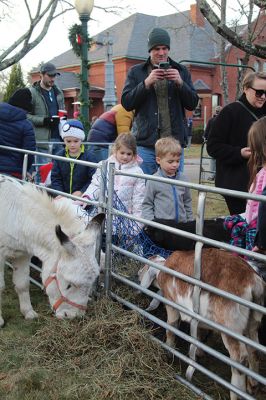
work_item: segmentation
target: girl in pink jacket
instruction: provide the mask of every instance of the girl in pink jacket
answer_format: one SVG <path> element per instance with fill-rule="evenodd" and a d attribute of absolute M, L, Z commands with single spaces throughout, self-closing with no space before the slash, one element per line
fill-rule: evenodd
<path fill-rule="evenodd" d="M 248 163 L 250 175 L 250 186 L 249 193 L 261 195 L 263 190 L 266 185 L 266 117 L 262 117 L 262 118 L 253 123 L 248 133 L 248 144 L 251 154 Z M 235 215 L 225 218 L 224 227 L 231 232 L 231 244 L 244 248 L 248 250 L 252 250 L 256 233 L 258 215 L 259 201 L 249 199 L 247 202 L 245 213 L 240 215 Z"/>
<path fill-rule="evenodd" d="M 250 188 L 249 192 L 254 194 L 261 195 L 263 190 L 266 185 L 266 117 L 263 117 L 262 119 L 255 122 L 251 127 L 248 136 L 249 145 L 251 152 L 250 158 L 248 162 L 250 173 Z M 247 222 L 250 223 L 258 218 L 258 212 L 259 202 L 254 200 L 248 200 L 246 208 L 245 217 Z"/>
<path fill-rule="evenodd" d="M 130 173 L 135 173 L 143 175 L 143 172 L 139 165 L 141 164 L 142 160 L 137 154 L 137 149 L 135 137 L 129 133 L 121 133 L 116 139 L 113 145 L 112 154 L 107 160 L 109 166 L 109 163 L 115 163 L 115 169 Z M 138 178 L 129 176 L 115 175 L 114 184 L 114 189 L 117 195 L 129 213 L 135 215 L 133 216 L 141 217 L 142 205 L 145 188 L 145 180 Z M 97 170 L 93 176 L 91 183 L 84 193 L 82 197 L 97 201 L 99 200 L 101 176 L 101 169 L 97 167 Z"/>

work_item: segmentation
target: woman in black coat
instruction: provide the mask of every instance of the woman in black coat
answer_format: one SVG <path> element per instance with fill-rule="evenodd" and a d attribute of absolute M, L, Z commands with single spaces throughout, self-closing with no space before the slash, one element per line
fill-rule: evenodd
<path fill-rule="evenodd" d="M 249 74 L 244 78 L 243 85 L 243 93 L 239 100 L 224 107 L 214 121 L 209 136 L 207 143 L 207 148 L 208 154 L 216 160 L 216 174 L 215 185 L 218 187 L 240 191 L 248 192 L 249 180 L 249 174 L 247 164 L 250 155 L 250 151 L 247 145 L 247 138 L 249 129 L 252 123 L 266 114 L 266 73 L 253 72 Z M 224 196 L 229 210 L 230 214 L 242 214 L 245 210 L 246 204 L 246 200 L 235 197 Z"/>

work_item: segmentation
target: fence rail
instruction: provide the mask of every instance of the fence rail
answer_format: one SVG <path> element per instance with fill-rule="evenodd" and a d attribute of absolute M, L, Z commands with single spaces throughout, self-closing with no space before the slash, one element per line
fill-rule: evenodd
<path fill-rule="evenodd" d="M 229 245 L 202 236 L 204 220 L 206 193 L 212 193 L 266 202 L 265 196 L 216 188 L 199 184 L 173 180 L 161 177 L 128 173 L 116 170 L 111 163 L 107 171 L 107 162 L 101 164 L 89 163 L 84 161 L 74 160 L 78 164 L 93 166 L 102 170 L 101 194 L 99 202 L 84 200 L 88 203 L 98 207 L 106 212 L 106 252 L 104 274 L 104 294 L 119 302 L 130 309 L 134 310 L 149 320 L 165 329 L 172 331 L 175 335 L 183 339 L 188 343 L 197 347 L 231 367 L 236 368 L 244 374 L 255 379 L 263 385 L 266 385 L 265 377 L 232 360 L 220 352 L 200 342 L 197 338 L 198 322 L 203 323 L 211 328 L 230 336 L 266 355 L 266 348 L 250 339 L 229 330 L 225 327 L 199 315 L 199 305 L 200 289 L 206 290 L 266 315 L 265 307 L 250 302 L 224 291 L 220 290 L 205 283 L 200 280 L 201 272 L 201 259 L 202 247 L 204 243 L 243 255 L 250 256 L 257 260 L 266 262 L 266 256 Z M 115 175 L 131 176 L 164 182 L 173 185 L 190 188 L 199 192 L 196 219 L 196 235 L 137 217 L 115 208 L 113 201 Z M 114 216 L 118 216 L 177 234 L 196 241 L 195 254 L 195 275 L 190 277 L 169 269 L 113 244 L 112 239 L 112 232 L 113 220 Z M 147 289 L 143 288 L 132 280 L 124 277 L 120 274 L 112 256 L 113 252 L 118 253 L 140 263 L 145 263 L 194 285 L 194 289 L 193 304 L 193 311 L 184 308 Z M 169 305 L 192 318 L 194 322 L 190 336 L 175 328 L 128 300 L 115 293 L 112 287 L 112 282 L 118 282 L 135 291 L 141 292 L 146 295 Z M 162 347 L 187 364 L 199 371 L 218 384 L 235 393 L 242 398 L 250 400 L 255 398 L 236 387 L 217 374 L 213 372 L 196 361 L 195 354 L 185 355 L 180 351 L 171 348 L 156 338 L 152 339 L 160 343 Z M 178 380 L 185 384 L 196 393 L 201 395 L 206 399 L 212 398 L 187 379 L 177 376 Z M 0 146 L 8 151 L 18 151 L 25 154 L 25 164 L 27 164 L 27 154 L 45 155 L 47 154 L 16 149 L 10 147 Z M 57 191 L 49 188 L 49 192 L 62 195 L 75 200 L 81 198 Z M 47 153 L 48 158 L 74 162 L 65 158 Z M 106 186 L 108 191 L 108 198 L 106 199 Z"/>

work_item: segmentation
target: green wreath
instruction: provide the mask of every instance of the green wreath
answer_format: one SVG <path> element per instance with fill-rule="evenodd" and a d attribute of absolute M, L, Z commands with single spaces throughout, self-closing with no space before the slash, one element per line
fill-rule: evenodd
<path fill-rule="evenodd" d="M 79 37 L 81 41 L 87 43 L 88 50 L 90 49 L 91 45 L 91 39 L 88 35 L 85 39 L 83 36 L 82 27 L 82 25 L 78 24 L 74 24 L 73 26 L 69 28 L 69 33 L 68 37 L 71 45 L 76 56 L 80 57 L 81 55 L 81 44 L 78 43 L 78 39 Z"/>

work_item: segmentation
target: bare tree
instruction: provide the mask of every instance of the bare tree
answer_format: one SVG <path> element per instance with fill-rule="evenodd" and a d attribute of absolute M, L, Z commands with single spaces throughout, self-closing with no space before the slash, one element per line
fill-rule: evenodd
<path fill-rule="evenodd" d="M 223 38 L 236 47 L 242 50 L 247 54 L 256 56 L 262 58 L 266 58 L 266 43 L 256 43 L 257 34 L 253 29 L 252 36 L 252 40 L 249 34 L 247 39 L 247 37 L 239 34 L 236 30 L 232 29 L 223 21 L 219 18 L 210 5 L 210 1 L 202 0 L 197 0 L 197 5 L 204 16 L 212 26 L 218 34 L 220 34 Z M 249 6 L 256 5 L 261 11 L 265 10 L 266 4 L 266 0 L 253 0 L 249 2 Z M 242 4 L 239 2 L 240 6 Z"/>
<path fill-rule="evenodd" d="M 252 21 L 254 14 L 254 1 L 250 0 L 249 0 L 249 4 L 248 11 L 245 13 L 247 21 L 246 28 L 246 39 L 247 43 L 251 46 L 255 36 L 254 32 L 256 29 L 256 23 L 254 27 L 252 27 Z M 243 77 L 246 72 L 247 71 L 243 68 L 238 68 L 238 75 L 236 85 L 236 99 L 240 96 Z M 250 53 L 246 52 L 243 57 L 241 61 L 242 66 L 243 65 L 248 65 L 250 57 Z"/>
<path fill-rule="evenodd" d="M 3 101 L 4 92 L 8 83 L 9 79 L 9 74 L 5 71 L 0 71 L 0 101 Z"/>
<path fill-rule="evenodd" d="M 228 87 L 227 70 L 224 64 L 221 67 L 221 74 L 222 78 L 221 82 L 221 86 L 223 93 L 224 103 L 227 104 L 228 102 Z M 221 36 L 220 53 L 220 59 L 221 63 L 226 64 L 226 50 L 225 52 L 226 44 L 226 40 L 222 37 Z M 221 0 L 221 22 L 225 24 L 226 18 L 226 12 L 227 0 Z"/>
<path fill-rule="evenodd" d="M 66 0 L 36 0 L 34 6 L 34 12 L 31 6 L 29 0 L 23 0 L 28 18 L 28 26 L 24 34 L 23 34 L 11 45 L 0 53 L 0 71 L 4 70 L 9 67 L 18 62 L 28 53 L 40 43 L 47 33 L 51 23 L 56 19 L 66 13 L 74 9 L 73 4 Z M 122 10 L 122 6 L 109 4 L 108 6 L 95 6 L 104 12 L 109 12 L 117 14 Z M 1 7 L 0 14 L 2 17 L 8 12 L 8 8 L 13 2 L 6 0 L 0 0 Z M 0 18 L 0 24 L 1 22 L 1 16 Z"/>

